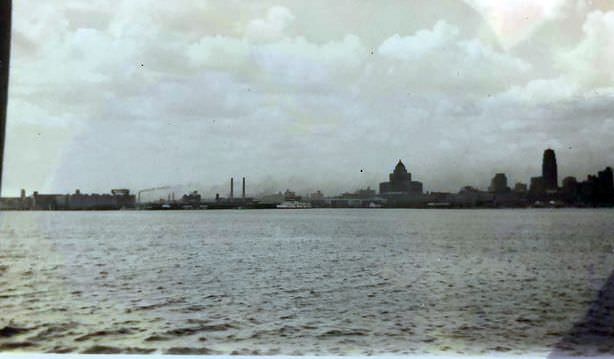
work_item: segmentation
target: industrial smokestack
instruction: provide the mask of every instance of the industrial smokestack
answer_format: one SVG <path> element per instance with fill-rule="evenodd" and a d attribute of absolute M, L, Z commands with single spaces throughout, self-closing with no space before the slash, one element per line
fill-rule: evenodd
<path fill-rule="evenodd" d="M 230 188 L 230 199 L 233 199 L 234 193 L 234 179 L 235 178 L 231 177 Z"/>
<path fill-rule="evenodd" d="M 242 199 L 246 199 L 245 198 L 246 193 L 245 188 L 246 190 L 245 186 L 246 180 L 244 176 L 242 179 Z"/>

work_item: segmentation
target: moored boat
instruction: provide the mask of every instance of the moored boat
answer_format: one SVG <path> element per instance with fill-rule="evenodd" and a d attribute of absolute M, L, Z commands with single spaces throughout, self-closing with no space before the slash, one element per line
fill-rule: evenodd
<path fill-rule="evenodd" d="M 311 204 L 307 202 L 295 201 L 285 201 L 280 204 L 277 205 L 276 208 L 281 209 L 300 209 L 311 208 Z"/>

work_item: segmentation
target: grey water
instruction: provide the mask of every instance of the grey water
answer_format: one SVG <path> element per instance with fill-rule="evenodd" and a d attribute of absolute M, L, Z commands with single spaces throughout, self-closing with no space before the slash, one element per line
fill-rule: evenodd
<path fill-rule="evenodd" d="M 307 209 L 303 210 L 264 210 L 149 212 L 139 211 L 95 212 L 0 212 L 0 352 L 226 354 L 407 354 L 442 353 L 452 354 L 549 352 L 585 314 L 614 268 L 614 211 L 582 209 L 482 210 Z"/>

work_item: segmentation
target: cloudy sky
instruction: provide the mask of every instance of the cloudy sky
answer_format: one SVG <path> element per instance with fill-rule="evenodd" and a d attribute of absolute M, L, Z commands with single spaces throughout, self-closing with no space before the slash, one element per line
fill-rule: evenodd
<path fill-rule="evenodd" d="M 293 188 L 302 192 L 323 189 L 328 195 L 384 181 L 398 159 L 403 159 L 415 179 L 423 181 L 426 190 L 456 191 L 465 184 L 486 187 L 495 172 L 505 172 L 512 183 L 540 174 L 542 151 L 549 146 L 556 149 L 560 176 L 573 175 L 581 178 L 614 163 L 614 7 L 610 0 L 419 0 L 407 1 L 341 0 L 332 1 L 80 0 L 14 0 L 14 27 L 4 195 L 15 195 L 21 188 L 51 192 L 106 192 L 113 187 L 143 188 L 165 185 L 183 185 L 211 193 L 225 189 L 228 176 L 248 176 L 249 194 Z"/>

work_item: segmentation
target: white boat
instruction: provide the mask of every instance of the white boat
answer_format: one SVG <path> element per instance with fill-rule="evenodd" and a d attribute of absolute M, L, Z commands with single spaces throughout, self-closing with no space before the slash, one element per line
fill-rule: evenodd
<path fill-rule="evenodd" d="M 277 205 L 276 208 L 281 209 L 300 209 L 311 208 L 311 204 L 306 202 L 294 201 L 285 201 L 280 204 Z"/>
<path fill-rule="evenodd" d="M 451 207 L 451 203 L 449 202 L 431 202 L 427 203 L 427 206 L 433 208 L 444 208 Z"/>

